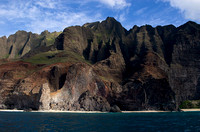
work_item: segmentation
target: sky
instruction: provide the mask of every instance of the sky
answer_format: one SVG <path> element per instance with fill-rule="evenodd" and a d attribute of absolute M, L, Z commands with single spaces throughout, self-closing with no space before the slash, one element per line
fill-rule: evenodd
<path fill-rule="evenodd" d="M 51 32 L 56 31 L 63 31 L 66 27 L 78 25 L 82 25 L 89 22 L 104 21 L 108 16 L 113 17 L 118 21 L 128 30 L 135 25 L 141 26 L 147 24 L 154 26 L 161 25 L 167 25 L 172 24 L 176 26 L 180 26 L 188 21 L 192 21 L 200 23 L 200 0 L 0 0 L 0 36 L 9 35 L 14 33 L 19 30 L 31 31 L 31 32 L 40 34 L 42 31 L 47 30 Z"/>

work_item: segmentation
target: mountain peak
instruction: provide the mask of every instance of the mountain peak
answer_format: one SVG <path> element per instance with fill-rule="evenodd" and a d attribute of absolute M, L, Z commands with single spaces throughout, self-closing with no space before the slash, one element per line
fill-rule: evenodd
<path fill-rule="evenodd" d="M 188 24 L 197 25 L 197 23 L 192 21 L 189 21 L 185 24 Z"/>
<path fill-rule="evenodd" d="M 102 23 L 113 24 L 114 25 L 115 24 L 119 24 L 121 22 L 118 22 L 115 18 L 111 17 L 107 17 L 106 20 L 102 21 Z"/>
<path fill-rule="evenodd" d="M 41 32 L 41 35 L 46 35 L 50 33 L 48 30 L 43 30 L 45 31 Z"/>
<path fill-rule="evenodd" d="M 186 29 L 190 30 L 194 28 L 200 30 L 200 26 L 195 22 L 191 21 L 188 21 L 188 22 L 180 26 L 179 29 Z"/>
<path fill-rule="evenodd" d="M 107 17 L 105 21 L 118 21 L 113 17 Z"/>

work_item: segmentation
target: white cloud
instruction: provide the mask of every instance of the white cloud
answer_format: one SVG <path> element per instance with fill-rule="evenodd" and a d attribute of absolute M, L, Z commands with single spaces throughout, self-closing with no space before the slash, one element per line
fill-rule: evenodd
<path fill-rule="evenodd" d="M 68 0 L 13 0 L 7 0 L 0 5 L 0 20 L 2 21 L 0 26 L 8 27 L 9 24 L 10 28 L 5 28 L 6 32 L 5 34 L 2 30 L 2 34 L 9 35 L 11 31 L 13 34 L 17 30 L 22 30 L 31 31 L 35 33 L 40 33 L 45 30 L 54 31 L 60 31 L 69 26 L 77 25 L 81 25 L 88 22 L 100 21 L 104 19 L 102 15 L 103 14 L 101 9 L 97 7 L 99 3 L 105 7 L 113 9 L 113 11 L 119 13 L 118 18 L 121 22 L 125 20 L 126 14 L 123 13 L 125 8 L 130 6 L 131 4 L 125 0 L 72 0 L 74 1 Z M 86 4 L 96 4 L 92 9 Z M 98 10 L 95 9 L 98 8 Z"/>
<path fill-rule="evenodd" d="M 87 22 L 90 22 L 100 20 L 101 15 L 97 14 L 93 15 L 88 15 L 88 12 L 82 10 L 80 11 L 75 11 L 68 9 L 65 5 L 65 7 L 60 6 L 57 9 L 57 5 L 62 5 L 62 2 L 60 1 L 55 2 L 55 0 L 33 0 L 29 1 L 25 0 L 17 0 L 15 1 L 9 2 L 5 5 L 0 5 L 0 20 L 4 20 L 3 19 L 8 21 L 12 24 L 16 23 L 18 25 L 22 24 L 21 25 L 21 29 L 17 29 L 20 30 L 24 30 L 31 31 L 35 33 L 40 33 L 45 30 L 54 31 L 60 31 L 69 26 L 76 25 L 81 25 Z"/>
<path fill-rule="evenodd" d="M 147 9 L 147 7 L 143 7 L 145 8 L 142 8 L 138 10 L 133 14 L 137 15 L 140 15 L 144 13 Z"/>
<path fill-rule="evenodd" d="M 161 0 L 165 2 L 170 2 L 170 5 L 173 7 L 180 9 L 180 10 L 184 15 L 186 19 L 190 19 L 195 20 L 200 22 L 200 0 Z"/>
<path fill-rule="evenodd" d="M 122 22 L 126 21 L 127 17 L 127 13 L 125 12 L 121 12 L 113 17 L 115 18 L 115 19 L 122 23 Z"/>
<path fill-rule="evenodd" d="M 110 7 L 120 9 L 124 9 L 125 7 L 129 7 L 131 4 L 127 2 L 125 1 L 127 0 L 97 0 L 100 2 L 109 6 Z"/>
<path fill-rule="evenodd" d="M 126 17 L 124 13 L 122 14 L 120 14 L 119 19 L 120 22 L 122 22 L 126 20 Z"/>
<path fill-rule="evenodd" d="M 78 3 L 82 5 L 85 5 L 91 2 L 97 2 L 107 6 L 107 7 L 115 9 L 120 9 L 120 10 L 125 8 L 131 6 L 131 3 L 127 2 L 127 0 L 83 0 L 85 1 L 81 0 L 77 0 L 72 2 L 73 3 Z"/>
<path fill-rule="evenodd" d="M 36 0 L 35 3 L 35 4 L 44 8 L 56 8 L 57 3 L 60 3 L 58 1 L 52 0 Z"/>

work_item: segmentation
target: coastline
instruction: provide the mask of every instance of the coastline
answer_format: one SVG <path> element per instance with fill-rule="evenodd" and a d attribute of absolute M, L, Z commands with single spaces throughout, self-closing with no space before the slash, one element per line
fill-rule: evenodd
<path fill-rule="evenodd" d="M 12 109 L 0 109 L 0 112 L 24 112 L 24 110 L 20 110 Z"/>
<path fill-rule="evenodd" d="M 113 112 L 109 112 L 95 111 L 67 111 L 51 110 L 46 110 L 30 111 L 21 110 L 11 109 L 0 109 L 0 112 L 37 112 L 52 113 L 111 113 Z M 171 112 L 171 111 L 166 111 L 152 110 L 148 110 L 146 111 L 121 111 L 121 113 L 154 113 L 167 112 Z M 181 112 L 200 112 L 200 109 L 181 109 Z M 173 111 L 172 112 L 176 112 L 177 111 Z"/>
<path fill-rule="evenodd" d="M 181 109 L 181 111 L 186 112 L 199 112 L 200 110 L 200 109 Z"/>
<path fill-rule="evenodd" d="M 32 112 L 38 112 L 51 113 L 109 113 L 109 112 L 95 111 L 66 111 L 52 110 L 41 110 L 37 111 L 29 111 Z"/>
<path fill-rule="evenodd" d="M 167 112 L 172 112 L 170 111 L 164 111 L 152 110 L 148 110 L 146 111 L 122 111 L 122 113 L 154 113 Z"/>
<path fill-rule="evenodd" d="M 43 110 L 33 111 L 35 110 L 31 111 L 20 110 L 10 109 L 0 109 L 0 112 L 35 112 L 36 114 L 36 112 L 51 113 L 109 113 L 109 112 L 95 111 L 66 111 L 52 110 Z"/>

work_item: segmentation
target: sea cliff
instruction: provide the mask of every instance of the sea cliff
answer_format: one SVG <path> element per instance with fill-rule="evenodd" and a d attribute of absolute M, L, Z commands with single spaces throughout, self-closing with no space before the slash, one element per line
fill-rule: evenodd
<path fill-rule="evenodd" d="M 2 58 L 0 62 L 0 109 L 50 110 L 73 111 L 111 111 L 116 112 L 121 111 L 159 110 L 170 111 L 174 111 L 178 110 L 181 103 L 186 100 L 200 100 L 200 25 L 190 21 L 178 27 L 171 25 L 153 27 L 149 25 L 145 25 L 140 27 L 134 26 L 128 31 L 117 21 L 113 18 L 109 17 L 101 22 L 88 23 L 81 26 L 75 26 L 64 29 L 62 33 L 50 33 L 46 31 L 38 35 L 30 32 L 20 31 L 8 38 L 4 37 L 0 38 L 0 44 L 1 50 L 0 57 Z"/>

